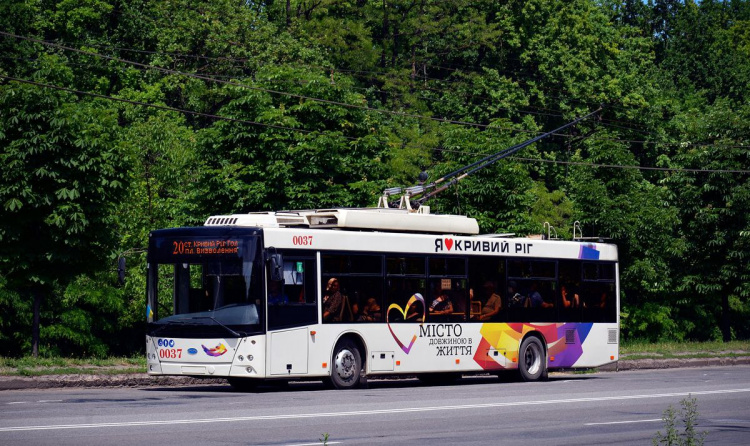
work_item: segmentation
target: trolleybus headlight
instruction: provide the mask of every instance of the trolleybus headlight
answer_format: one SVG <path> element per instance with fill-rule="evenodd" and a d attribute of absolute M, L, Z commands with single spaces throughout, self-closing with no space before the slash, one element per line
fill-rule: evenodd
<path fill-rule="evenodd" d="M 241 355 L 239 355 L 238 358 L 239 361 L 243 361 L 244 359 L 245 358 Z"/>
<path fill-rule="evenodd" d="M 252 361 L 253 360 L 253 356 L 252 355 L 248 355 L 248 361 Z"/>

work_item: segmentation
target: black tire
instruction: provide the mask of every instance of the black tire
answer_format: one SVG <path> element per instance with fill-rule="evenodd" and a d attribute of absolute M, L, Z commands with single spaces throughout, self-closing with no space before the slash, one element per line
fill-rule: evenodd
<path fill-rule="evenodd" d="M 362 359 L 358 348 L 355 343 L 349 340 L 342 340 L 335 347 L 331 363 L 332 365 L 331 382 L 336 389 L 349 389 L 359 387 L 362 370 Z"/>
<path fill-rule="evenodd" d="M 533 336 L 529 336 L 522 342 L 519 353 L 519 369 L 520 375 L 523 381 L 537 381 L 546 375 L 546 357 L 544 348 L 539 338 Z"/>
<path fill-rule="evenodd" d="M 259 384 L 258 380 L 254 379 L 246 378 L 227 378 L 228 382 L 235 391 L 244 392 L 251 392 L 256 390 Z"/>

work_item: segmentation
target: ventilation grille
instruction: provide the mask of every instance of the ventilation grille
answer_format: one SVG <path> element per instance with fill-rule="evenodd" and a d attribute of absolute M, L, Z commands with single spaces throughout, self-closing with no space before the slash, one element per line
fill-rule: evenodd
<path fill-rule="evenodd" d="M 608 332 L 608 344 L 617 344 L 618 340 L 618 330 L 616 329 L 609 329 Z"/>
<path fill-rule="evenodd" d="M 303 217 L 287 216 L 282 217 L 277 217 L 277 221 L 280 226 L 298 226 L 307 225 L 307 220 Z"/>
<path fill-rule="evenodd" d="M 576 342 L 576 330 L 574 329 L 566 329 L 565 334 L 565 343 L 568 344 L 575 344 Z"/>
<path fill-rule="evenodd" d="M 206 221 L 206 225 L 233 225 L 237 223 L 238 219 L 239 218 L 233 217 L 211 217 Z"/>

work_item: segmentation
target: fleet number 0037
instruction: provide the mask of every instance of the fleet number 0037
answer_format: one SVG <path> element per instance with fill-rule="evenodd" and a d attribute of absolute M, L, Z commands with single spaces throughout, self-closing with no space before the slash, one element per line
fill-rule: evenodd
<path fill-rule="evenodd" d="M 175 349 L 171 348 L 173 349 L 159 349 L 159 357 L 165 359 L 177 359 L 181 358 L 181 355 L 182 349 Z"/>
<path fill-rule="evenodd" d="M 292 241 L 294 246 L 295 245 L 308 246 L 312 245 L 313 241 L 313 236 L 293 236 Z"/>

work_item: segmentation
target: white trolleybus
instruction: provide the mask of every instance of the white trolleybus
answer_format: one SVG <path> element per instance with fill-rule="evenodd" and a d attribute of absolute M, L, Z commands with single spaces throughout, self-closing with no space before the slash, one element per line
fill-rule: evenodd
<path fill-rule="evenodd" d="M 406 374 L 428 381 L 459 377 L 463 374 L 518 370 L 522 379 L 530 381 L 546 378 L 548 370 L 598 367 L 618 360 L 619 306 L 618 260 L 616 246 L 610 244 L 479 235 L 476 220 L 462 216 L 436 215 L 402 209 L 375 208 L 272 212 L 210 217 L 203 227 L 178 228 L 153 231 L 149 240 L 147 294 L 148 331 L 147 336 L 148 373 L 152 375 L 183 375 L 197 377 L 226 377 L 236 388 L 248 388 L 264 380 L 324 379 L 337 388 L 352 388 L 364 384 L 367 376 Z"/>

